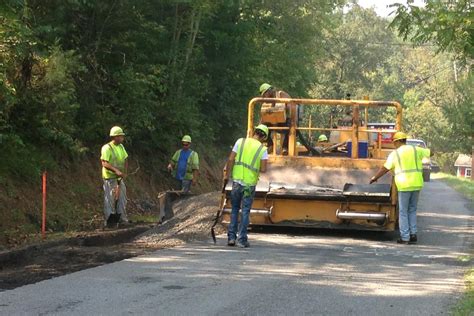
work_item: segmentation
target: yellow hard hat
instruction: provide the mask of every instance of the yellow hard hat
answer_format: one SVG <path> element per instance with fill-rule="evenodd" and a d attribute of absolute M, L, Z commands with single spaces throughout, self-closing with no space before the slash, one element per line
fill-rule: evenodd
<path fill-rule="evenodd" d="M 393 136 L 393 142 L 405 139 L 407 139 L 407 135 L 405 133 L 401 132 L 396 132 Z"/>
<path fill-rule="evenodd" d="M 260 87 L 259 90 L 261 95 L 262 95 L 269 89 L 273 87 L 271 85 L 267 83 L 263 83 Z"/>
<path fill-rule="evenodd" d="M 318 137 L 318 140 L 319 142 L 328 141 L 328 139 L 326 135 L 322 134 Z"/>
<path fill-rule="evenodd" d="M 125 136 L 125 134 L 122 129 L 122 128 L 118 126 L 113 126 L 115 127 L 112 127 L 110 131 L 110 135 L 111 137 L 118 136 Z"/>
<path fill-rule="evenodd" d="M 192 141 L 190 136 L 188 135 L 184 135 L 182 139 L 182 142 L 186 142 L 191 143 Z"/>
<path fill-rule="evenodd" d="M 263 132 L 265 135 L 265 139 L 268 138 L 269 130 L 267 126 L 263 124 L 259 124 L 255 129 L 255 130 L 259 130 Z"/>

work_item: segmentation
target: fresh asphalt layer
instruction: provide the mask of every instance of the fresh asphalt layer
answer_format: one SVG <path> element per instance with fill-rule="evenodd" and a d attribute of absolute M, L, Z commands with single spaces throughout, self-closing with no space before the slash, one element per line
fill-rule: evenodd
<path fill-rule="evenodd" d="M 399 245 L 395 243 L 396 234 L 367 232 L 314 230 L 266 230 L 250 233 L 251 248 L 243 249 L 225 246 L 226 237 L 221 235 L 216 246 L 211 241 L 158 251 L 154 253 L 78 272 L 0 293 L 0 315 L 32 314 L 81 315 L 103 314 L 206 315 L 273 315 L 278 314 L 353 315 L 440 315 L 448 313 L 463 291 L 463 273 L 472 263 L 467 256 L 472 256 L 473 234 L 473 216 L 472 201 L 466 200 L 440 181 L 427 183 L 420 197 L 418 215 L 419 245 Z"/>

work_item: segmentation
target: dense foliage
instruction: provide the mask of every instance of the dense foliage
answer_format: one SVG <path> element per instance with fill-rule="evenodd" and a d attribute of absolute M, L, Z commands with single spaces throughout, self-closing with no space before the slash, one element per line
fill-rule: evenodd
<path fill-rule="evenodd" d="M 396 16 L 392 23 L 392 27 L 395 27 L 405 40 L 409 39 L 414 42 L 419 44 L 430 43 L 435 43 L 439 51 L 451 51 L 455 53 L 457 58 L 465 62 L 474 57 L 474 41 L 473 8 L 472 1 L 466 0 L 448 1 L 430 0 L 426 0 L 425 6 L 421 7 L 411 4 L 412 0 L 405 5 L 397 3 L 392 6 L 396 9 Z"/>
<path fill-rule="evenodd" d="M 167 153 L 181 134 L 190 133 L 198 143 L 230 143 L 235 136 L 243 133 L 247 101 L 258 92 L 258 85 L 264 80 L 291 90 L 295 95 L 303 95 L 315 76 L 313 62 L 318 53 L 322 27 L 329 22 L 331 13 L 338 3 L 319 0 L 277 1 L 234 0 L 230 1 L 136 0 L 105 1 L 85 0 L 34 0 L 28 1 L 6 0 L 0 6 L 1 18 L 0 82 L 1 96 L 0 119 L 0 140 L 2 144 L 2 158 L 19 157 L 36 150 L 68 159 L 88 151 L 94 152 L 105 139 L 109 127 L 117 123 L 126 129 L 130 148 L 147 153 Z M 39 157 L 35 163 L 39 166 L 46 160 Z"/>
<path fill-rule="evenodd" d="M 372 99 L 399 100 L 406 106 L 405 125 L 414 136 L 425 138 L 436 149 L 469 151 L 472 128 L 472 76 L 468 73 L 472 49 L 472 31 L 466 23 L 472 23 L 461 4 L 456 6 L 454 15 L 443 13 L 446 18 L 438 19 L 432 13 L 401 6 L 394 22 L 404 37 L 430 44 L 433 39 L 441 46 L 423 46 L 415 49 L 397 37 L 388 27 L 389 21 L 376 15 L 373 10 L 363 9 L 356 4 L 343 8 L 347 1 L 299 0 L 234 0 L 222 1 L 200 0 L 115 0 L 107 1 L 85 0 L 4 0 L 0 5 L 0 115 L 1 173 L 8 172 L 27 177 L 59 160 L 76 159 L 87 153 L 96 155 L 111 126 L 117 124 L 125 127 L 129 149 L 150 156 L 166 156 L 172 151 L 180 135 L 190 132 L 198 145 L 229 146 L 236 136 L 244 134 L 247 101 L 255 95 L 261 82 L 269 82 L 299 97 L 343 98 L 348 92 L 357 98 L 367 95 Z M 418 17 L 431 16 L 429 27 L 439 30 L 436 36 L 417 33 L 411 38 L 410 27 Z M 435 55 L 439 48 L 456 51 L 454 56 L 448 52 Z M 374 113 L 377 120 L 386 120 L 385 112 Z M 447 33 L 451 42 L 437 39 Z M 453 32 L 445 31 L 454 26 Z M 450 141 L 454 136 L 459 142 Z M 437 9 L 431 5 L 427 10 Z"/>
<path fill-rule="evenodd" d="M 432 108 L 429 113 L 436 112 L 437 121 L 446 121 L 437 126 L 439 139 L 444 137 L 446 141 L 441 143 L 446 151 L 460 150 L 469 153 L 474 147 L 472 140 L 474 133 L 473 87 L 474 79 L 471 71 L 473 66 L 474 50 L 474 18 L 472 1 L 465 0 L 451 1 L 426 0 L 423 7 L 416 6 L 410 1 L 405 5 L 397 3 L 392 6 L 396 9 L 396 15 L 390 26 L 398 31 L 399 35 L 417 45 L 434 44 L 437 52 L 448 52 L 452 55 L 441 55 L 443 60 L 435 62 L 428 60 L 422 65 L 429 65 L 431 70 L 436 69 L 434 73 L 419 79 L 421 83 L 428 83 L 431 87 L 430 91 L 426 91 L 425 105 Z M 453 75 L 446 76 L 446 69 L 453 67 Z M 457 140 L 450 143 L 448 139 Z M 424 122 L 425 128 L 428 122 Z M 444 72 L 441 76 L 437 74 Z"/>

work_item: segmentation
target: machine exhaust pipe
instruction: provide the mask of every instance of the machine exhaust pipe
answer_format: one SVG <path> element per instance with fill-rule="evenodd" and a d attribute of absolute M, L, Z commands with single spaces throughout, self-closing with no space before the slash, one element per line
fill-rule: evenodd
<path fill-rule="evenodd" d="M 250 211 L 250 215 L 263 215 L 270 216 L 271 214 L 271 210 L 267 209 L 251 209 Z M 231 211 L 233 211 L 229 208 L 225 208 L 221 211 L 225 214 L 231 214 Z M 241 212 L 243 211 L 239 210 L 239 214 L 241 214 Z"/>
<path fill-rule="evenodd" d="M 340 219 L 349 220 L 353 219 L 372 220 L 378 221 L 385 220 L 388 218 L 388 214 L 384 213 L 372 212 L 360 212 L 342 211 L 338 209 L 336 212 L 336 217 Z"/>

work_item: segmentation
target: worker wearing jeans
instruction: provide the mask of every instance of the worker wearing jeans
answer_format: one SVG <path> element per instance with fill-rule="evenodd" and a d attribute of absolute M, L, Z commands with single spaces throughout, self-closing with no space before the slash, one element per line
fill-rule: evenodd
<path fill-rule="evenodd" d="M 400 235 L 402 240 L 410 240 L 410 236 L 417 236 L 417 229 L 416 214 L 418 199 L 420 191 L 417 191 L 402 191 L 398 192 L 399 216 L 399 225 Z"/>
<path fill-rule="evenodd" d="M 396 132 L 393 137 L 393 141 L 396 149 L 389 155 L 383 167 L 381 167 L 377 174 L 371 178 L 370 183 L 374 183 L 382 176 L 389 171 L 392 170 L 395 176 L 395 182 L 398 192 L 399 222 L 400 238 L 396 241 L 401 244 L 417 243 L 417 232 L 416 213 L 419 194 L 424 184 L 422 173 L 422 159 L 430 157 L 431 153 L 429 149 L 419 147 L 410 145 L 406 145 L 407 135 L 402 132 Z"/>
<path fill-rule="evenodd" d="M 229 227 L 228 232 L 229 240 L 235 240 L 237 236 L 237 231 L 239 238 L 239 245 L 242 244 L 243 245 L 248 244 L 247 229 L 249 222 L 250 211 L 255 193 L 255 186 L 245 186 L 234 181 L 232 188 L 231 194 L 232 206 L 231 218 Z M 241 217 L 240 222 L 240 227 L 238 227 L 239 220 L 238 222 L 239 209 L 242 209 Z"/>
<path fill-rule="evenodd" d="M 255 192 L 255 188 L 257 183 L 260 172 L 266 172 L 266 165 L 268 157 L 267 148 L 261 143 L 268 138 L 268 127 L 262 124 L 256 127 L 252 138 L 241 138 L 236 142 L 230 155 L 226 167 L 224 177 L 226 180 L 232 175 L 233 184 L 231 194 L 231 201 L 232 207 L 230 223 L 228 227 L 228 246 L 234 246 L 238 237 L 238 247 L 246 248 L 250 246 L 248 241 L 247 230 L 249 223 L 249 218 Z M 241 210 L 240 226 L 238 221 L 240 208 Z"/>
<path fill-rule="evenodd" d="M 179 184 L 180 190 L 184 193 L 190 193 L 191 186 L 197 183 L 199 174 L 199 157 L 197 152 L 191 150 L 191 138 L 188 134 L 182 137 L 182 149 L 177 150 L 174 154 L 167 168 L 171 171 L 174 177 Z"/>

